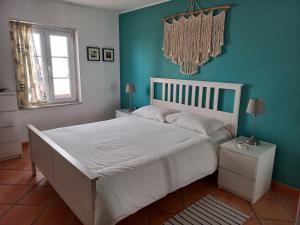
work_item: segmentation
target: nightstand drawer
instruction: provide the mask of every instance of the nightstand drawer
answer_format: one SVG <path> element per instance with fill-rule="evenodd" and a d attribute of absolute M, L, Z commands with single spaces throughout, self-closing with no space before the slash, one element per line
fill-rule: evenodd
<path fill-rule="evenodd" d="M 0 112 L 9 111 L 19 110 L 18 109 L 17 100 L 16 95 L 3 95 L 5 96 L 0 96 Z"/>
<path fill-rule="evenodd" d="M 222 168 L 219 168 L 218 174 L 218 184 L 223 187 L 230 190 L 235 193 L 239 194 L 248 199 L 252 199 L 254 187 L 254 181 L 251 180 L 234 173 Z"/>
<path fill-rule="evenodd" d="M 19 140 L 19 127 L 9 127 L 7 128 L 0 128 L 0 143 L 2 143 L 14 141 Z"/>
<path fill-rule="evenodd" d="M 4 143 L 0 144 L 0 160 L 4 160 L 12 158 L 19 157 L 22 155 L 21 144 L 18 142 L 11 142 L 7 143 Z"/>
<path fill-rule="evenodd" d="M 236 152 L 221 148 L 220 151 L 220 166 L 224 168 L 234 172 L 251 179 L 256 179 L 256 178 L 257 158 L 253 157 Z"/>
<path fill-rule="evenodd" d="M 0 120 L 0 128 L 10 127 L 13 126 L 17 126 L 18 124 L 18 111 L 13 111 L 9 112 L 5 112 L 1 113 Z"/>

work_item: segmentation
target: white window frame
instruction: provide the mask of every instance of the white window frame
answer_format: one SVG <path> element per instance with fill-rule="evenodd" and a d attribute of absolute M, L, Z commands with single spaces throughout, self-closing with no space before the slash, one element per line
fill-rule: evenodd
<path fill-rule="evenodd" d="M 79 70 L 77 36 L 76 30 L 68 28 L 63 28 L 51 27 L 39 25 L 33 25 L 33 33 L 37 33 L 40 34 L 41 48 L 42 60 L 42 64 L 44 75 L 45 88 L 47 99 L 47 105 L 51 105 L 67 103 L 73 103 L 80 102 Z M 52 62 L 50 40 L 50 35 L 57 35 L 66 36 L 68 39 L 68 47 L 69 69 L 69 75 L 70 85 L 71 97 L 63 97 L 55 98 L 54 89 L 54 83 Z M 58 77 L 54 79 L 59 79 Z"/>

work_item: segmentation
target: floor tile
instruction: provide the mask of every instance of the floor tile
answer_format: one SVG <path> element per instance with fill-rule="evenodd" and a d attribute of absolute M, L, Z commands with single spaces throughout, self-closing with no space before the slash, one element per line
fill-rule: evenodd
<path fill-rule="evenodd" d="M 173 213 L 177 213 L 183 210 L 183 201 L 181 196 L 179 196 L 169 195 L 153 203 L 149 206 L 150 210 L 150 212 L 160 212 Z"/>
<path fill-rule="evenodd" d="M 0 217 L 13 205 L 8 204 L 0 204 Z"/>
<path fill-rule="evenodd" d="M 43 212 L 35 222 L 33 225 L 69 225 L 73 219 L 73 214 L 69 208 L 64 204 L 61 205 L 48 207 Z"/>
<path fill-rule="evenodd" d="M 295 190 L 296 189 L 287 188 L 286 186 L 279 184 L 278 184 L 275 182 L 273 182 L 272 185 L 271 190 L 270 192 L 277 197 L 283 199 L 295 200 L 299 199 L 299 191 Z"/>
<path fill-rule="evenodd" d="M 297 210 L 299 199 L 299 192 L 295 190 L 291 189 L 288 189 L 287 187 L 280 185 L 273 185 L 269 194 L 279 200 L 279 202 L 281 202 L 292 217 L 294 219 L 296 218 Z"/>
<path fill-rule="evenodd" d="M 31 225 L 34 221 L 40 214 L 44 208 L 43 207 L 33 206 L 24 206 L 16 205 L 6 213 L 0 218 L 0 225 Z"/>
<path fill-rule="evenodd" d="M 269 220 L 262 220 L 260 221 L 262 225 L 294 225 L 294 223 L 290 222 L 281 221 Z"/>
<path fill-rule="evenodd" d="M 300 200 L 293 200 L 283 199 L 278 200 L 281 202 L 281 203 L 289 213 L 293 219 L 294 220 L 296 219 L 298 206 L 298 201 Z"/>
<path fill-rule="evenodd" d="M 0 185 L 0 203 L 14 203 L 16 202 L 23 197 L 25 193 L 27 193 L 30 189 L 31 188 L 30 186 L 22 185 Z"/>
<path fill-rule="evenodd" d="M 202 198 L 197 194 L 183 194 L 183 196 L 184 208 L 185 208 L 200 200 Z"/>
<path fill-rule="evenodd" d="M 255 219 L 256 217 L 254 212 L 250 203 L 228 192 L 224 191 L 223 192 L 222 189 L 210 194 L 214 197 L 220 201 L 221 201 L 227 204 L 232 207 L 233 207 L 250 216 L 250 219 Z"/>
<path fill-rule="evenodd" d="M 33 205 L 47 206 L 52 205 L 56 205 L 64 202 L 54 190 L 52 187 L 36 186 L 21 199 L 18 203 L 18 204 Z"/>
<path fill-rule="evenodd" d="M 289 214 L 282 204 L 273 197 L 269 195 L 266 195 L 253 205 L 253 208 L 256 214 L 259 219 L 274 220 L 293 221 L 292 217 Z"/>
<path fill-rule="evenodd" d="M 233 196 L 233 194 L 221 188 L 217 188 L 214 192 L 211 193 L 216 197 L 217 196 Z"/>
<path fill-rule="evenodd" d="M 164 223 L 166 221 L 174 216 L 174 214 L 170 213 L 153 212 L 150 212 L 149 219 L 149 225 L 160 225 Z"/>
<path fill-rule="evenodd" d="M 195 182 L 194 182 L 186 187 L 183 188 L 183 194 L 192 194 L 196 195 L 196 193 L 199 197 L 200 198 L 205 196 L 210 193 L 211 193 L 216 190 L 217 190 L 217 185 L 210 182 L 209 181 L 208 179 L 204 180 L 199 180 Z"/>
<path fill-rule="evenodd" d="M 124 219 L 118 223 L 116 224 L 119 225 L 148 225 L 149 215 L 150 214 L 143 212 L 145 211 L 140 211 Z"/>
<path fill-rule="evenodd" d="M 40 173 L 42 172 L 37 171 L 36 176 L 33 176 L 31 171 L 12 170 L 0 170 L 0 184 L 22 184 L 33 185 L 39 182 L 43 177 L 44 176 Z"/>
<path fill-rule="evenodd" d="M 70 225 L 85 225 L 74 215 L 71 221 Z"/>
<path fill-rule="evenodd" d="M 256 219 L 250 219 L 246 221 L 243 225 L 260 225 L 259 221 Z"/>
<path fill-rule="evenodd" d="M 178 190 L 168 194 L 167 196 L 170 197 L 177 197 L 182 198 L 183 193 L 183 189 L 180 189 Z"/>
<path fill-rule="evenodd" d="M 26 144 L 27 143 L 23 144 L 22 145 L 23 158 L 30 158 L 29 147 L 28 148 L 28 143 Z"/>
<path fill-rule="evenodd" d="M 22 170 L 31 170 L 31 160 L 28 158 L 21 158 L 17 159 L 14 159 L 5 161 L 0 163 L 0 169 L 5 169 Z"/>

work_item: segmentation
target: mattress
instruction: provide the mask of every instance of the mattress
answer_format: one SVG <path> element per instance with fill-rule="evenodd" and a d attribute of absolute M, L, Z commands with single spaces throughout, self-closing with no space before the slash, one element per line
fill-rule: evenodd
<path fill-rule="evenodd" d="M 217 168 L 217 153 L 218 145 L 224 141 L 230 139 L 230 134 L 225 130 L 220 130 L 209 136 L 205 136 L 193 131 L 177 127 L 173 125 L 158 122 L 134 116 L 130 116 L 111 120 L 44 131 L 43 133 L 98 176 L 95 209 L 95 225 L 114 225 L 120 220 L 168 194 L 190 183 L 214 172 Z"/>

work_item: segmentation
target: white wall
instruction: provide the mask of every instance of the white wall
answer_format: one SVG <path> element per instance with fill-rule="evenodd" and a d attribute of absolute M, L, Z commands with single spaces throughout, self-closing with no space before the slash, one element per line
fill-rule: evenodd
<path fill-rule="evenodd" d="M 80 68 L 82 99 L 83 104 L 27 110 L 20 110 L 20 117 L 22 128 L 22 141 L 27 140 L 27 132 L 25 128 L 26 124 L 31 123 L 35 125 L 40 129 L 46 129 L 101 120 L 113 117 L 114 110 L 119 107 L 120 80 L 119 61 L 119 36 L 118 13 L 77 6 L 60 2 L 44 0 L 0 0 L 0 88 L 4 88 L 15 89 L 14 69 L 10 47 L 8 19 L 16 19 L 43 24 L 74 28 L 78 29 Z M 86 47 L 89 46 L 110 47 L 115 49 L 115 62 L 88 62 L 86 59 Z"/>

